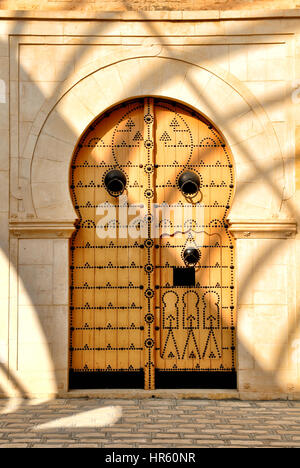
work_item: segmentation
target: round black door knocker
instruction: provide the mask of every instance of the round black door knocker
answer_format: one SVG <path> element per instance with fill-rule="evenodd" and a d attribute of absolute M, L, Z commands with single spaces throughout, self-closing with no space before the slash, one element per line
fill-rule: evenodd
<path fill-rule="evenodd" d="M 194 266 L 198 263 L 200 259 L 200 255 L 199 250 L 193 247 L 189 247 L 184 250 L 183 257 L 185 264 L 190 266 Z"/>
<path fill-rule="evenodd" d="M 126 186 L 126 178 L 125 174 L 121 171 L 117 169 L 113 169 L 106 174 L 104 181 L 105 186 L 110 195 L 117 197 L 121 195 L 124 191 Z"/>
<path fill-rule="evenodd" d="M 184 171 L 180 176 L 178 180 L 179 187 L 183 194 L 187 196 L 193 196 L 197 194 L 200 188 L 200 178 L 196 173 L 189 171 Z"/>

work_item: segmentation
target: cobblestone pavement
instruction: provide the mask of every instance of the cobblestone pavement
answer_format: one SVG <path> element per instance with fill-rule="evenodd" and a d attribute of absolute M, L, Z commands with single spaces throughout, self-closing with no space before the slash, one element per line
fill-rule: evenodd
<path fill-rule="evenodd" d="M 0 400 L 0 448 L 56 448 L 97 447 L 140 448 L 144 447 L 161 448 L 228 447 L 300 447 L 300 401 L 249 401 L 179 400 L 106 400 L 81 398 L 83 399 L 59 399 L 46 402 L 30 401 L 16 401 Z"/>

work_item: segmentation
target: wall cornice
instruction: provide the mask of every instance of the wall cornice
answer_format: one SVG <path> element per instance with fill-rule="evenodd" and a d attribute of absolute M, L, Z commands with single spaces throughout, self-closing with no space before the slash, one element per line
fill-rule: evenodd
<path fill-rule="evenodd" d="M 229 220 L 229 230 L 233 235 L 237 239 L 247 239 L 251 238 L 258 239 L 268 239 L 291 238 L 295 236 L 297 232 L 297 222 L 293 219 L 287 219 L 277 220 L 272 219 L 270 220 Z"/>
<path fill-rule="evenodd" d="M 281 10 L 222 10 L 174 11 L 134 11 L 116 12 L 66 11 L 51 11 L 15 10 L 0 10 L 0 20 L 16 20 L 20 21 L 37 20 L 53 20 L 100 21 L 189 21 L 196 21 L 245 20 L 293 18 L 300 18 L 300 9 L 283 9 Z"/>
<path fill-rule="evenodd" d="M 25 239 L 42 238 L 70 238 L 75 230 L 74 220 L 58 220 L 54 221 L 48 220 L 41 220 L 34 219 L 30 220 L 10 220 L 9 227 L 10 233 L 12 237 Z"/>

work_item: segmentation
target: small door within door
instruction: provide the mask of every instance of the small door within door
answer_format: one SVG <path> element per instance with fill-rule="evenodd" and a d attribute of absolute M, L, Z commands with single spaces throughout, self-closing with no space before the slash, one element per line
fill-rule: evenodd
<path fill-rule="evenodd" d="M 230 152 L 221 136 L 212 125 L 201 116 L 176 103 L 152 98 L 144 98 L 126 103 L 101 116 L 87 131 L 75 151 L 71 171 L 71 193 L 79 220 L 70 247 L 70 321 L 70 388 L 234 388 L 236 384 L 235 359 L 235 303 L 234 244 L 226 222 L 233 197 L 234 177 Z"/>

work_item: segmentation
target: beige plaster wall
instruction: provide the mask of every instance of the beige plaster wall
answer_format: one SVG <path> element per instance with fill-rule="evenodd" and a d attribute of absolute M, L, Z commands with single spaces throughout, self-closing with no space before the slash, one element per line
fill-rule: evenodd
<path fill-rule="evenodd" d="M 235 201 L 230 216 L 232 231 L 237 238 L 238 346 L 239 391 L 242 397 L 263 397 L 278 396 L 294 398 L 300 395 L 300 340 L 298 295 L 299 241 L 295 233 L 298 220 L 299 166 L 298 117 L 298 36 L 300 29 L 300 17 L 238 20 L 218 21 L 167 21 L 163 15 L 153 21 L 102 21 L 99 17 L 94 21 L 52 21 L 37 19 L 0 20 L 0 132 L 3 137 L 0 141 L 0 201 L 1 271 L 2 275 L 0 329 L 0 393 L 38 395 L 53 394 L 67 390 L 68 318 L 68 241 L 75 217 L 68 190 L 69 165 L 74 147 L 84 130 L 97 115 L 116 103 L 135 96 L 154 95 L 178 99 L 206 115 L 222 131 L 230 146 L 235 160 L 237 183 Z M 10 223 L 10 241 L 8 245 L 8 219 Z M 10 381 L 3 379 L 9 373 Z"/>
<path fill-rule="evenodd" d="M 18 243 L 18 320 L 17 331 L 18 341 L 17 345 L 19 351 L 16 356 L 16 365 L 18 377 L 26 391 L 34 389 L 38 394 L 47 393 L 55 394 L 59 390 L 66 390 L 66 383 L 64 387 L 60 382 L 67 382 L 68 352 L 68 290 L 65 286 L 68 282 L 68 269 L 64 267 L 68 262 L 68 240 L 62 239 L 21 239 Z"/>

